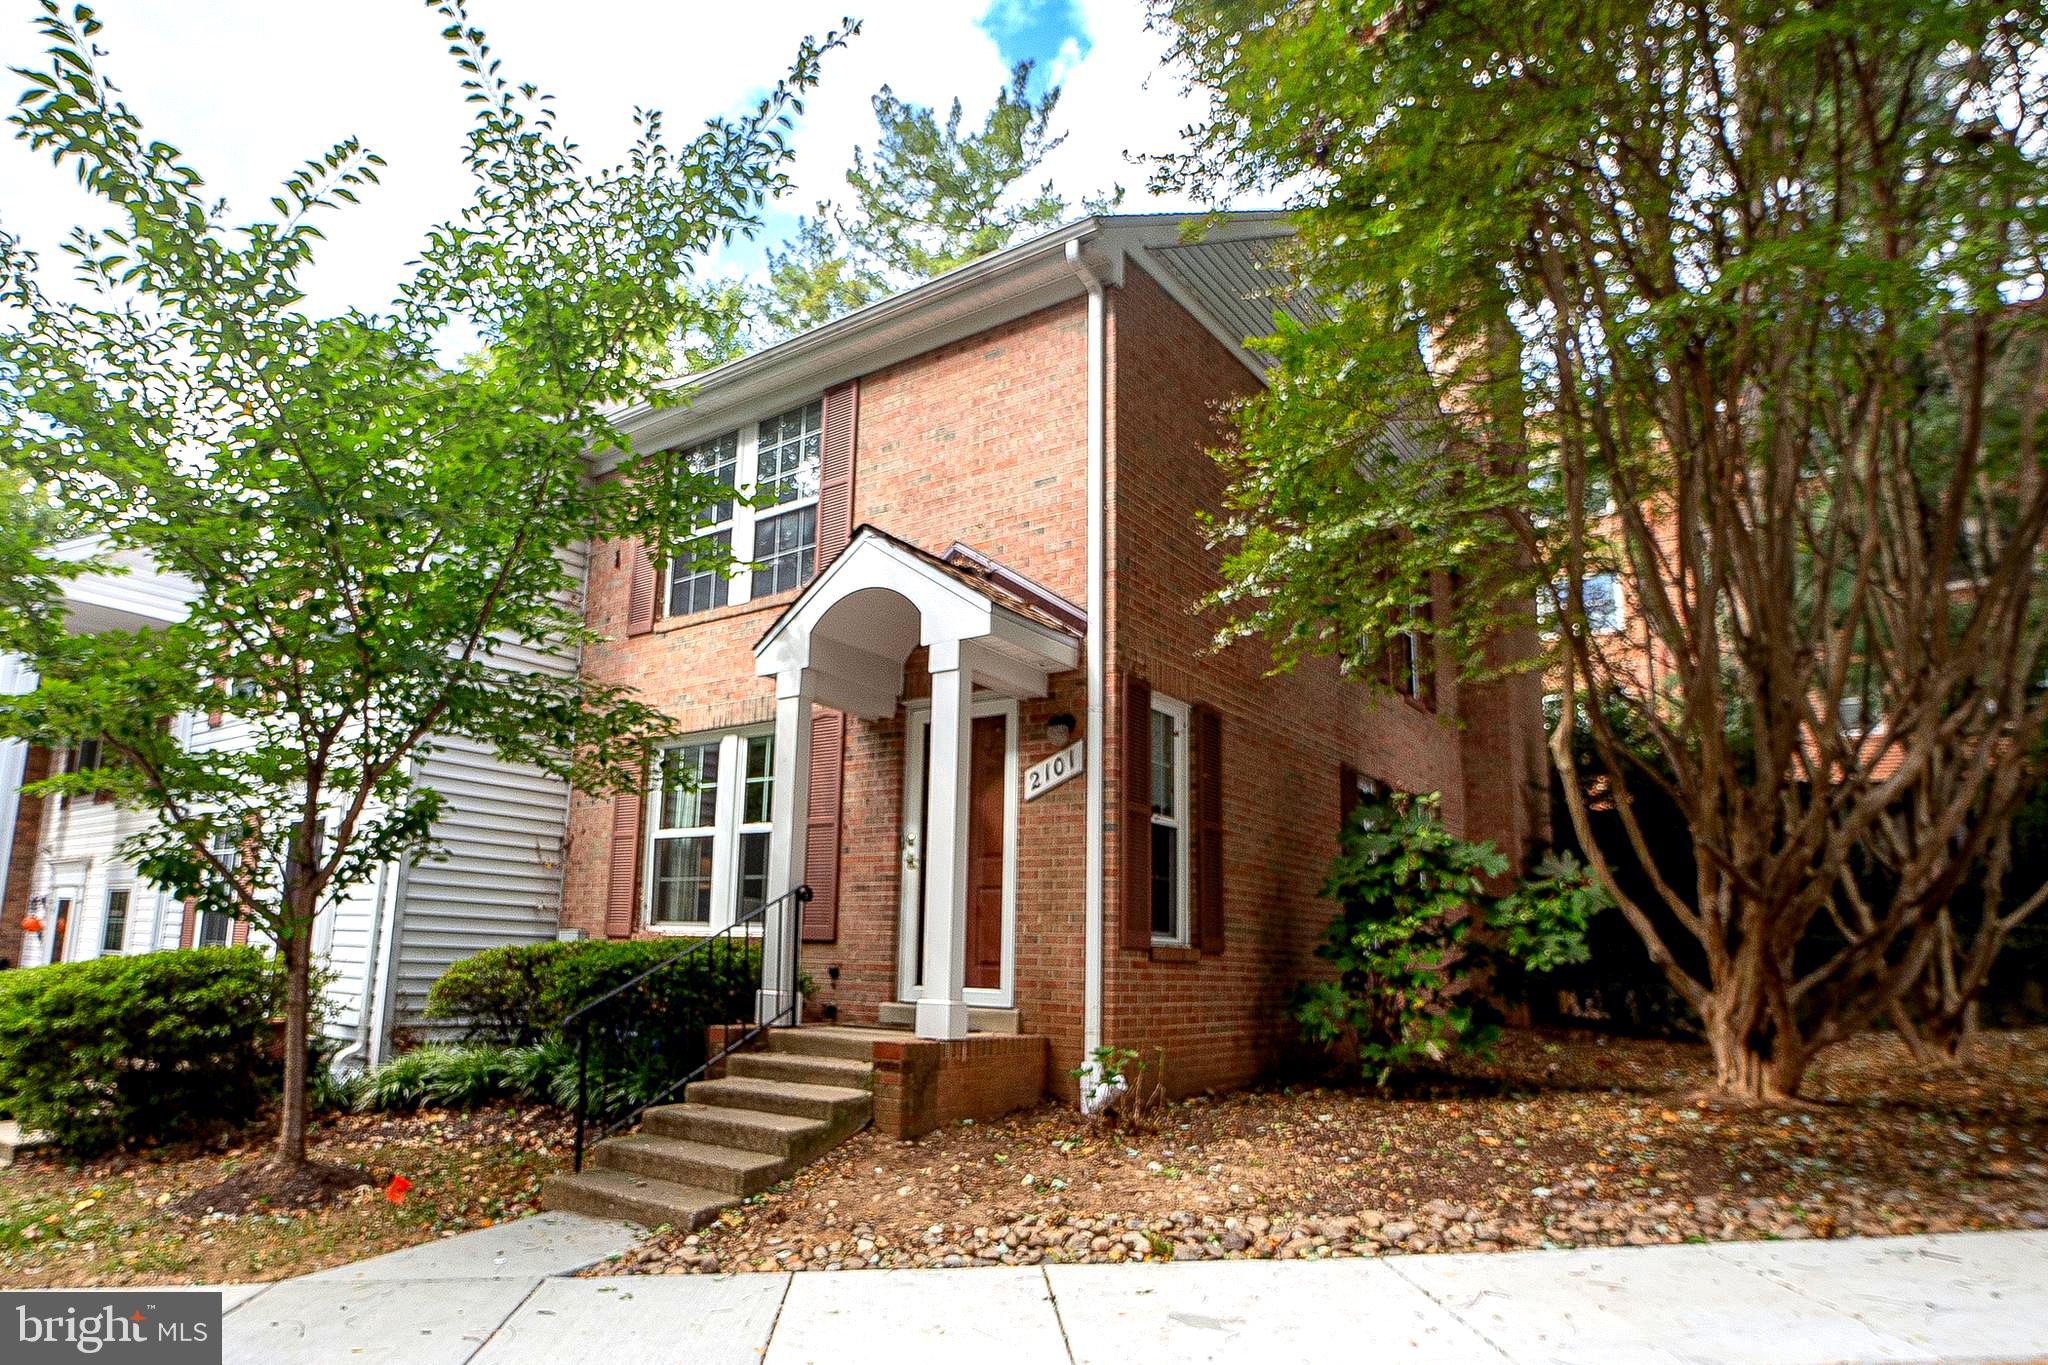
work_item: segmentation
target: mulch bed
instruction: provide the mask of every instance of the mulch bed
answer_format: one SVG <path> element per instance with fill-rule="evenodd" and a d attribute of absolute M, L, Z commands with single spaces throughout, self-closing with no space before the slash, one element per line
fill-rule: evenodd
<path fill-rule="evenodd" d="M 0 1172 L 0 1287 L 241 1282 L 308 1273 L 535 1212 L 540 1181 L 564 1164 L 571 1126 L 558 1111 L 500 1104 L 468 1111 L 319 1116 L 309 1134 L 308 1178 L 279 1183 L 269 1161 L 275 1130 L 262 1123 L 220 1138 L 80 1161 L 41 1151 Z"/>
<path fill-rule="evenodd" d="M 2048 1030 L 1986 1035 L 1969 1070 L 1917 1070 L 1893 1038 L 1872 1036 L 1832 1050 L 1815 1069 L 1801 1106 L 1776 1110 L 1725 1106 L 1702 1097 L 1711 1073 L 1703 1047 L 1561 1034 L 1511 1033 L 1494 1063 L 1468 1066 L 1408 1098 L 1350 1086 L 1304 1086 L 1203 1097 L 1163 1107 L 1148 1132 L 1091 1122 L 1056 1104 L 899 1143 L 868 1131 L 700 1233 L 666 1232 L 594 1273 L 680 1273 L 1249 1257 L 1286 1258 L 1931 1232 L 2048 1226 Z"/>
<path fill-rule="evenodd" d="M 280 1167 L 266 1161 L 242 1166 L 222 1180 L 173 1200 L 166 1208 L 172 1215 L 200 1218 L 212 1214 L 290 1213 L 311 1211 L 331 1203 L 355 1189 L 378 1183 L 377 1178 L 365 1168 L 310 1161 L 297 1167 Z"/>

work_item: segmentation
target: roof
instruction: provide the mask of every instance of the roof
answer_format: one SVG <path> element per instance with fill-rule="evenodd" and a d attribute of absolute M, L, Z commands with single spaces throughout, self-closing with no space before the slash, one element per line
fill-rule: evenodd
<path fill-rule="evenodd" d="M 1065 224 L 748 355 L 671 383 L 666 405 L 633 404 L 614 412 L 613 423 L 643 450 L 681 445 L 714 436 L 749 417 L 1086 293 L 1081 267 L 1108 285 L 1120 286 L 1131 263 L 1144 270 L 1255 374 L 1263 374 L 1266 361 L 1245 346 L 1246 338 L 1270 334 L 1275 306 L 1306 321 L 1313 307 L 1272 263 L 1273 247 L 1291 233 L 1286 215 L 1269 210 L 1188 214 L 1094 215 Z"/>
<path fill-rule="evenodd" d="M 1081 609 L 957 541 L 942 557 L 869 523 L 861 523 L 848 539 L 848 548 L 864 537 L 876 539 L 912 556 L 929 567 L 992 601 L 995 605 L 1046 629 L 1078 640 L 1085 632 L 1086 614 Z M 808 595 L 808 591 L 780 612 L 757 640 L 756 649 L 781 629 L 786 619 L 795 615 Z M 811 581 L 816 584 L 823 576 L 823 570 Z"/>

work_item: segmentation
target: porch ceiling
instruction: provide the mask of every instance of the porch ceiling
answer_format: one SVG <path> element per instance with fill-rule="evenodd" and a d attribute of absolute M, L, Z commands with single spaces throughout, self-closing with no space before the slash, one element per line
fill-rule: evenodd
<path fill-rule="evenodd" d="M 970 651 L 975 684 L 993 693 L 1023 697 L 1044 695 L 1049 676 L 1078 666 L 1080 637 L 1043 604 L 1008 590 L 974 567 L 948 563 L 873 527 L 862 526 L 846 548 L 772 624 L 755 646 L 757 674 L 770 677 L 799 669 L 808 676 L 816 701 L 872 720 L 892 715 L 903 692 L 903 661 L 918 646 L 957 645 Z"/>

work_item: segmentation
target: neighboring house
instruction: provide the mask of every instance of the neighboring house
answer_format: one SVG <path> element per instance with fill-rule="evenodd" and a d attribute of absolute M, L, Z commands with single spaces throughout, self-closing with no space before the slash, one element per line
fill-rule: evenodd
<path fill-rule="evenodd" d="M 734 579 L 663 569 L 631 542 L 593 547 L 586 619 L 608 639 L 583 653 L 592 676 L 636 686 L 688 734 L 653 762 L 645 795 L 572 799 L 563 923 L 596 936 L 709 934 L 800 879 L 815 890 L 801 932 L 810 1019 L 909 1023 L 925 1038 L 960 1038 L 974 1027 L 1047 1036 L 1055 1086 L 1097 1046 L 1135 1049 L 1173 1092 L 1243 1083 L 1269 1068 L 1296 1037 L 1287 1004 L 1332 913 L 1318 895 L 1346 808 L 1371 784 L 1441 793 L 1449 827 L 1522 856 L 1547 827 L 1539 678 L 1468 687 L 1418 635 L 1388 700 L 1317 660 L 1277 677 L 1260 647 L 1211 651 L 1217 618 L 1196 608 L 1221 581 L 1201 516 L 1221 509 L 1226 476 L 1206 452 L 1229 439 L 1222 408 L 1259 388 L 1263 366 L 1240 339 L 1269 332 L 1274 308 L 1305 310 L 1266 261 L 1286 227 L 1275 215 L 1224 214 L 1194 241 L 1174 216 L 1090 217 L 693 379 L 691 404 L 622 415 L 636 449 L 684 449 L 741 493 L 704 529 L 754 566 Z"/>
<path fill-rule="evenodd" d="M 451 962 L 488 947 L 554 939 L 558 928 L 567 789 L 536 769 L 507 764 L 473 742 L 442 736 L 416 766 L 418 779 L 444 793 L 444 807 L 432 830 L 440 855 L 413 868 L 391 864 L 320 916 L 314 929 L 318 968 L 327 974 L 323 1027 L 344 1062 L 372 1062 L 388 1054 L 396 1036 L 432 1032 L 422 1015 L 429 986 Z M 16 967 L 181 947 L 252 941 L 249 924 L 189 911 L 182 901 L 145 881 L 119 856 L 121 844 L 155 817 L 94 797 L 36 798 L 20 790 L 51 772 L 98 765 L 89 740 L 54 753 L 15 742 L 0 744 L 0 831 L 12 831 L 0 850 L 0 957 Z M 130 551 L 109 557 L 114 572 L 86 574 L 65 584 L 67 620 L 73 630 L 144 629 L 180 620 L 191 588 Z M 232 749 L 248 741 L 239 721 L 195 714 L 179 718 L 180 738 L 196 749 Z M 574 668 L 574 655 L 499 645 L 499 654 L 517 667 Z M 17 693 L 34 687 L 34 675 L 12 656 L 0 658 L 0 687 Z M 66 549 L 82 556 L 97 547 L 83 541 Z M 22 922 L 32 917 L 42 928 L 25 935 Z"/>

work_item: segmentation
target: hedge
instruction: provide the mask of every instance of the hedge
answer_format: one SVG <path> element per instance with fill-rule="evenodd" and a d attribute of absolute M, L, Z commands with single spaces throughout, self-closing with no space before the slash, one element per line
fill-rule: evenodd
<path fill-rule="evenodd" d="M 281 1074 L 272 1021 L 282 1012 L 283 980 L 277 964 L 255 947 L 182 949 L 0 972 L 0 1095 L 26 1130 L 46 1132 L 58 1147 L 82 1152 L 188 1134 L 208 1124 L 247 1121 L 275 1091 Z"/>
<path fill-rule="evenodd" d="M 748 942 L 726 939 L 704 943 L 680 958 L 684 945 L 671 939 L 539 943 L 491 949 L 454 963 L 431 987 L 426 1016 L 463 1024 L 470 1040 L 528 1047 L 549 1042 L 574 1043 L 561 1032 L 568 1015 L 662 962 L 676 959 L 609 1009 L 590 1018 L 591 1080 L 599 1111 L 650 1098 L 703 1061 L 707 1026 L 749 1018 L 759 978 L 759 951 Z"/>

